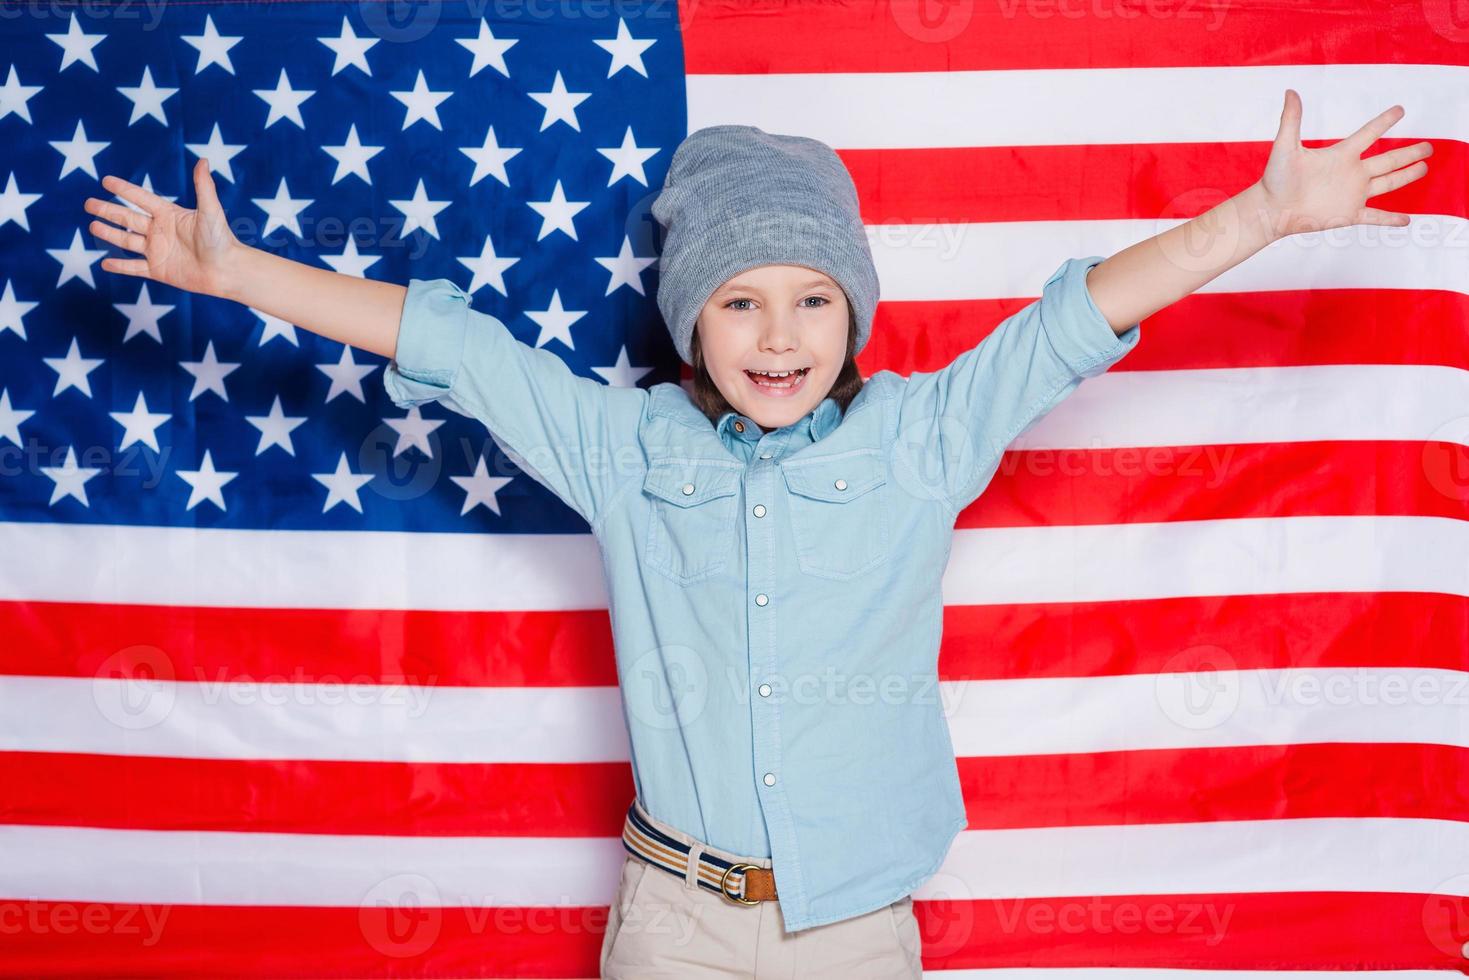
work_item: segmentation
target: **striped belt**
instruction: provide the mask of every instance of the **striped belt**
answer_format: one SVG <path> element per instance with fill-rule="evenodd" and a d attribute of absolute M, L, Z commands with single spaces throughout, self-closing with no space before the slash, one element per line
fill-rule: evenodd
<path fill-rule="evenodd" d="M 778 901 L 773 870 L 746 863 L 731 863 L 707 852 L 700 853 L 697 885 L 722 895 L 732 903 L 753 906 L 762 901 Z M 637 815 L 635 803 L 628 808 L 623 833 L 623 843 L 627 851 L 681 878 L 685 878 L 690 846 L 662 832 Z"/>

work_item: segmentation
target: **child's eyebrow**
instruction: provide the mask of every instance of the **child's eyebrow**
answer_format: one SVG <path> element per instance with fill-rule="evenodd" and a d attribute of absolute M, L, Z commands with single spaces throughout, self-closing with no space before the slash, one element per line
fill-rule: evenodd
<path fill-rule="evenodd" d="M 741 283 L 722 286 L 718 291 L 716 295 L 722 295 L 728 292 L 743 290 L 758 293 L 763 292 L 758 287 Z M 824 280 L 811 280 L 797 287 L 797 292 L 815 288 L 834 288 L 832 283 Z"/>

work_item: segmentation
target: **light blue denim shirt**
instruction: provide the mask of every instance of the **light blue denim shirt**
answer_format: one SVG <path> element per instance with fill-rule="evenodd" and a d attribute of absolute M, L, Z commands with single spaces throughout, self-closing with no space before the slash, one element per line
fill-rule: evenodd
<path fill-rule="evenodd" d="M 936 674 L 942 619 L 941 586 L 957 514 L 987 486 L 1008 443 L 1091 376 L 1103 373 L 1138 343 L 1140 325 L 1114 335 L 1085 286 L 1085 272 L 1104 257 L 1068 258 L 1045 283 L 1041 295 L 943 368 L 906 377 L 884 369 L 867 380 L 844 414 L 830 397 L 797 423 L 769 431 L 730 411 L 713 425 L 676 383 L 617 388 L 574 374 L 556 354 L 517 341 L 500 320 L 471 309 L 469 296 L 447 279 L 410 280 L 396 353 L 383 378 L 393 403 L 404 408 L 435 400 L 482 421 L 509 458 L 584 517 L 601 548 L 636 794 L 649 814 L 727 851 L 771 859 L 785 928 L 794 931 L 860 915 L 909 895 L 937 871 L 967 817 Z"/>

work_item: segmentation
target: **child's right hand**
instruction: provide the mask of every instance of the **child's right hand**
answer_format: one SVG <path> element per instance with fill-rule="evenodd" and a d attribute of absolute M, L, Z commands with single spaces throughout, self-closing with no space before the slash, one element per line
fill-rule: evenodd
<path fill-rule="evenodd" d="M 141 214 L 119 204 L 88 197 L 84 204 L 85 210 L 114 224 L 93 220 L 88 229 L 100 239 L 144 256 L 138 259 L 103 258 L 101 267 L 106 271 L 144 277 L 189 291 L 216 296 L 228 296 L 237 253 L 243 248 L 230 229 L 215 191 L 207 159 L 201 157 L 194 166 L 193 176 L 198 206 L 196 210 L 185 209 L 114 175 L 103 176 L 102 186 L 145 212 Z"/>

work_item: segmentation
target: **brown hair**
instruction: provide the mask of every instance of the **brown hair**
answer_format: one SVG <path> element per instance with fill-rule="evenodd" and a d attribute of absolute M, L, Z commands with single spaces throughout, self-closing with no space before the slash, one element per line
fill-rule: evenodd
<path fill-rule="evenodd" d="M 693 401 L 711 422 L 716 423 L 723 414 L 733 409 L 710 377 L 703 358 L 697 324 L 691 339 Z M 856 335 L 855 313 L 849 305 L 849 324 L 844 362 L 827 396 L 835 399 L 844 415 L 850 403 L 865 383 L 857 368 L 854 351 Z"/>

